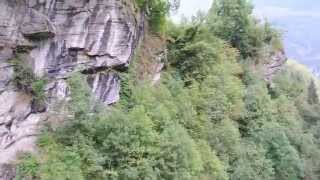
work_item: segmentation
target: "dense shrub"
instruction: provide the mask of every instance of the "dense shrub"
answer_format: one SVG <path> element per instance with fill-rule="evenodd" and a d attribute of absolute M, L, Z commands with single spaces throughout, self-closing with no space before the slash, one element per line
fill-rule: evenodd
<path fill-rule="evenodd" d="M 139 8 L 146 14 L 149 24 L 150 28 L 151 26 L 151 31 L 156 32 L 164 32 L 166 24 L 167 18 L 168 13 L 169 15 L 170 10 L 174 10 L 178 8 L 180 3 L 180 0 L 172 0 L 174 1 L 168 0 L 135 0 L 136 3 Z"/>
<path fill-rule="evenodd" d="M 22 58 L 18 56 L 16 58 L 11 61 L 11 62 L 14 66 L 14 74 L 13 81 L 16 87 L 26 93 L 31 95 L 33 98 L 35 104 L 40 105 L 44 103 L 45 99 L 45 94 L 44 90 L 46 83 L 47 85 L 47 80 L 44 78 L 40 78 L 34 74 L 32 69 L 25 63 L 24 63 Z"/>
<path fill-rule="evenodd" d="M 207 22 L 208 26 L 215 35 L 224 40 L 230 43 L 231 45 L 239 50 L 242 58 L 247 59 L 261 60 L 261 52 L 267 45 L 271 45 L 273 51 L 278 51 L 283 49 L 280 35 L 277 31 L 272 28 L 268 22 L 264 23 L 259 22 L 252 14 L 253 10 L 252 4 L 247 0 L 215 0 L 208 16 L 209 17 Z"/>

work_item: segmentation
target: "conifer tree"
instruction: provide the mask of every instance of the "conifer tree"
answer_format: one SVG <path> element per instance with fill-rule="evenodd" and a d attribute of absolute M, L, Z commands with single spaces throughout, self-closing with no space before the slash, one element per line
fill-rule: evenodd
<path fill-rule="evenodd" d="M 311 104 L 317 104 L 319 103 L 319 99 L 317 91 L 317 88 L 315 83 L 314 80 L 311 80 L 310 84 L 308 88 L 308 103 Z"/>
<path fill-rule="evenodd" d="M 217 36 L 230 43 L 234 47 L 240 50 L 242 56 L 245 57 L 249 56 L 250 42 L 249 36 L 249 32 L 251 24 L 251 18 L 250 16 L 252 12 L 252 5 L 246 0 L 215 0 L 213 6 L 209 13 L 209 18 L 208 23 L 210 27 Z"/>

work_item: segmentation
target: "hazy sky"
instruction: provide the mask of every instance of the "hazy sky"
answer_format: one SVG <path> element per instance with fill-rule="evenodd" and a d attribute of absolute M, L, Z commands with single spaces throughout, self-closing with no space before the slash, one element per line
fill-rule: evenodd
<path fill-rule="evenodd" d="M 207 11 L 211 6 L 211 4 L 212 0 L 181 0 L 181 5 L 177 14 L 174 15 L 173 18 L 176 21 L 178 21 L 182 15 L 186 16 L 187 17 L 191 17 L 191 16 L 196 14 L 196 12 L 200 10 L 203 11 Z"/>
<path fill-rule="evenodd" d="M 271 20 L 277 20 L 290 17 L 316 18 L 320 18 L 320 2 L 316 0 L 254 0 L 255 10 L 255 14 L 266 17 Z"/>
<path fill-rule="evenodd" d="M 271 20 L 276 19 L 289 17 L 315 17 L 320 18 L 320 2 L 316 2 L 319 0 L 253 0 L 255 7 L 255 14 L 260 17 L 266 17 Z M 196 14 L 198 10 L 207 11 L 211 6 L 212 0 L 181 0 L 181 5 L 178 13 L 173 16 L 173 18 L 176 22 L 183 15 L 189 17 Z"/>

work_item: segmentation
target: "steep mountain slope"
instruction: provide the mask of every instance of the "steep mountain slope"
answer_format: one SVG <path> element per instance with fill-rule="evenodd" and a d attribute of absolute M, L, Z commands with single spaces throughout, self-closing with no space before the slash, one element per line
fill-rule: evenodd
<path fill-rule="evenodd" d="M 195 17 L 180 24 L 171 23 L 167 18 L 170 11 L 177 8 L 180 0 L 47 0 L 33 0 L 17 1 L 5 0 L 0 3 L 0 12 L 5 15 L 0 20 L 0 39 L 2 44 L 0 54 L 0 180 L 100 180 L 104 179 L 125 180 L 157 179 L 170 180 L 299 180 L 303 179 L 318 180 L 320 176 L 320 109 L 319 82 L 306 68 L 287 59 L 280 33 L 268 23 L 261 23 L 253 16 L 251 3 L 246 0 L 215 0 L 207 15 L 199 14 Z"/>

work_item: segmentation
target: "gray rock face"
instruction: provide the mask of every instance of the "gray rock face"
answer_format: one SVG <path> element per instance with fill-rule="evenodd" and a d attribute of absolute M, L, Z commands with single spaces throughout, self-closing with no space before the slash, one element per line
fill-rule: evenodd
<path fill-rule="evenodd" d="M 120 92 L 120 77 L 114 72 L 107 72 L 103 73 L 99 73 L 92 75 L 88 77 L 89 84 L 95 94 L 97 99 L 99 99 L 104 102 L 114 103 L 118 101 L 120 98 L 119 96 Z"/>
<path fill-rule="evenodd" d="M 136 11 L 131 2 L 127 2 L 123 0 L 47 0 L 43 1 L 33 0 L 4 0 L 0 2 L 0 48 L 0 61 L 10 58 L 10 51 L 14 50 L 19 51 L 30 49 L 29 55 L 32 59 L 33 68 L 35 73 L 40 76 L 48 75 L 52 77 L 64 76 L 76 71 L 82 71 L 90 69 L 102 69 L 123 67 L 129 64 L 139 36 L 141 18 L 134 12 Z"/>
<path fill-rule="evenodd" d="M 283 66 L 286 62 L 287 61 L 287 57 L 284 51 L 279 51 L 272 53 L 269 57 L 268 64 L 267 62 L 264 66 L 264 75 L 265 79 L 267 82 L 271 82 L 275 74 L 280 71 Z"/>
<path fill-rule="evenodd" d="M 22 93 L 12 90 L 8 90 L 0 94 L 0 153 L 0 164 L 7 163 L 10 161 L 14 160 L 16 152 L 27 150 L 29 151 L 34 149 L 34 145 L 35 137 L 38 133 L 39 123 L 42 119 L 41 119 L 43 114 L 32 114 L 31 105 L 31 98 Z"/>
<path fill-rule="evenodd" d="M 134 6 L 131 0 L 0 0 L 0 7 L 0 164 L 13 160 L 17 151 L 33 150 L 34 142 L 39 126 L 45 119 L 45 113 L 35 114 L 32 110 L 31 105 L 32 99 L 14 87 L 12 81 L 14 74 L 14 66 L 8 61 L 18 54 L 24 53 L 23 60 L 32 66 L 33 72 L 40 77 L 49 77 L 50 81 L 46 88 L 50 105 L 53 101 L 66 99 L 70 93 L 66 80 L 73 72 L 81 72 L 87 74 L 89 83 L 95 96 L 106 104 L 113 104 L 119 100 L 120 80 L 116 70 L 125 68 L 129 64 L 143 28 L 143 17 Z"/>
<path fill-rule="evenodd" d="M 15 167 L 11 165 L 5 164 L 1 165 L 0 166 L 0 179 L 3 180 L 11 180 L 15 179 L 16 176 Z"/>

